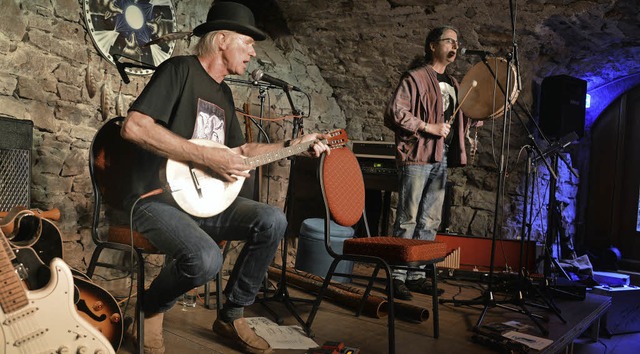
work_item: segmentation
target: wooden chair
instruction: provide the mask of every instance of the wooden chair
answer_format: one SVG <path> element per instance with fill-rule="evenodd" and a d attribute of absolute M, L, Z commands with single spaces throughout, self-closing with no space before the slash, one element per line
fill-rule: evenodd
<path fill-rule="evenodd" d="M 359 316 L 376 280 L 383 280 L 377 276 L 380 269 L 384 270 L 388 304 L 388 353 L 395 353 L 394 300 L 391 271 L 391 267 L 428 272 L 430 271 L 433 284 L 432 303 L 434 334 L 435 339 L 439 336 L 439 323 L 436 264 L 446 257 L 446 245 L 440 242 L 406 239 L 389 236 L 370 236 L 366 221 L 366 215 L 364 211 L 365 199 L 365 189 L 361 170 L 355 155 L 347 148 L 333 149 L 330 154 L 322 156 L 318 172 L 322 195 L 325 206 L 325 249 L 334 258 L 306 322 L 306 327 L 309 332 L 326 290 L 333 276 L 338 276 L 369 280 L 362 301 L 356 315 Z M 363 218 L 366 230 L 366 237 L 348 239 L 344 241 L 342 255 L 331 249 L 330 219 L 340 225 L 351 227 L 357 223 Z M 335 272 L 338 262 L 349 261 L 374 265 L 373 273 L 364 275 Z"/>
<path fill-rule="evenodd" d="M 131 230 L 127 222 L 120 224 L 110 219 L 106 234 L 100 231 L 106 226 L 101 223 L 103 203 L 114 210 L 120 209 L 128 189 L 131 184 L 127 171 L 131 169 L 135 161 L 137 146 L 123 139 L 120 132 L 124 117 L 117 117 L 110 120 L 101 127 L 95 135 L 91 145 L 89 159 L 89 168 L 94 194 L 94 205 L 92 225 L 92 239 L 96 246 L 86 271 L 88 277 L 92 277 L 96 267 L 116 269 L 127 272 L 132 271 L 137 273 L 137 298 L 136 317 L 138 340 L 137 353 L 143 353 L 144 313 L 142 309 L 145 299 L 145 279 L 144 254 L 161 254 L 141 233 Z M 132 251 L 136 259 L 136 268 L 100 261 L 100 255 L 104 249 L 126 252 Z M 222 309 L 221 297 L 221 271 L 216 278 L 216 285 L 217 311 Z M 207 297 L 205 305 L 208 307 L 209 282 L 204 288 Z M 221 249 L 225 243 L 220 243 Z"/>

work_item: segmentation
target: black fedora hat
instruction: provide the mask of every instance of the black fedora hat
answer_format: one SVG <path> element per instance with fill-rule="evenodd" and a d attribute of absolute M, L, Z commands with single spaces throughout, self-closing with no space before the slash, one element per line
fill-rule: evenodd
<path fill-rule="evenodd" d="M 255 21 L 254 16 L 249 8 L 241 4 L 233 2 L 224 2 L 216 1 L 209 10 L 206 22 L 198 26 L 193 30 L 193 34 L 197 36 L 202 36 L 209 32 L 219 30 L 231 30 L 251 37 L 256 40 L 262 40 L 266 39 L 266 34 L 255 26 Z"/>

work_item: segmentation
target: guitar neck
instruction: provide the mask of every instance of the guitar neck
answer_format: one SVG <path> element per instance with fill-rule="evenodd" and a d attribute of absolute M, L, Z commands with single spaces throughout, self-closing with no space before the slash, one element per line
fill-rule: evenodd
<path fill-rule="evenodd" d="M 257 156 L 252 157 L 245 159 L 245 163 L 251 168 L 255 168 L 261 166 L 307 151 L 316 141 L 311 141 L 287 147 L 265 154 Z M 322 140 L 320 141 L 326 144 L 328 140 Z"/>
<path fill-rule="evenodd" d="M 21 284 L 21 280 L 13 267 L 12 260 L 15 256 L 7 240 L 2 232 L 0 232 L 0 281 L 3 285 L 0 291 L 0 306 L 5 314 L 11 313 L 28 305 L 28 299 L 25 291 Z"/>

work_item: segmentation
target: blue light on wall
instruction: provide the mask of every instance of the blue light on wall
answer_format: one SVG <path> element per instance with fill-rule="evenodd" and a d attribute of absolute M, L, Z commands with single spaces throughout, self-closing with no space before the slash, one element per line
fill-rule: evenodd
<path fill-rule="evenodd" d="M 590 108 L 591 100 L 591 96 L 590 94 L 586 94 L 585 107 L 586 109 Z"/>
<path fill-rule="evenodd" d="M 590 87 L 589 83 L 593 81 L 591 77 L 584 77 L 583 79 L 588 81 L 588 91 L 587 96 L 588 100 L 587 107 L 590 108 L 586 111 L 585 124 L 585 130 L 589 130 L 595 121 L 599 116 L 613 101 L 632 88 L 640 84 L 640 73 L 622 77 L 595 88 Z"/>

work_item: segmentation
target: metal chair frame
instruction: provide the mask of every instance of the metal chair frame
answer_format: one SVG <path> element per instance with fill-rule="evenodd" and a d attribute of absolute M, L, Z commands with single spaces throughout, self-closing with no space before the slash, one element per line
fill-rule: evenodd
<path fill-rule="evenodd" d="M 364 208 L 364 183 L 361 171 L 356 158 L 348 148 L 331 150 L 331 155 L 322 155 L 318 171 L 318 175 L 325 207 L 325 248 L 333 259 L 325 277 L 322 287 L 318 293 L 306 323 L 307 334 L 311 336 L 311 327 L 323 298 L 333 276 L 338 276 L 369 281 L 355 316 L 360 315 L 376 280 L 385 280 L 388 304 L 388 353 L 395 354 L 395 322 L 394 299 L 391 268 L 397 268 L 418 271 L 430 272 L 433 286 L 432 303 L 434 334 L 435 339 L 439 337 L 439 322 L 436 263 L 442 261 L 444 257 L 408 262 L 400 262 L 364 254 L 338 254 L 331 247 L 330 222 L 332 220 L 342 226 L 352 227 L 360 222 L 364 225 L 366 232 L 366 237 L 371 237 Z M 336 177 L 325 173 L 327 159 L 343 159 L 347 176 L 339 183 L 347 185 L 352 196 L 358 199 L 353 203 L 347 202 L 341 203 L 327 199 L 327 190 L 337 183 L 332 179 Z M 349 261 L 374 265 L 373 272 L 369 275 L 335 272 L 336 268 L 341 261 Z M 335 215 L 340 215 L 344 209 L 352 209 L 345 212 L 351 217 L 336 219 Z M 376 238 L 377 240 L 390 239 L 401 242 L 405 240 L 390 236 Z M 385 274 L 385 279 L 377 277 L 381 268 Z M 420 241 L 428 243 L 432 241 Z M 346 239 L 345 244 L 350 241 Z"/>
<path fill-rule="evenodd" d="M 138 341 L 136 349 L 137 353 L 144 353 L 144 315 L 145 287 L 145 269 L 144 254 L 161 254 L 140 233 L 133 231 L 132 241 L 130 237 L 113 239 L 111 236 L 116 233 L 121 234 L 131 234 L 130 225 L 110 225 L 105 238 L 100 231 L 101 225 L 103 203 L 112 208 L 119 209 L 122 201 L 124 188 L 127 188 L 127 180 L 122 181 L 123 188 L 118 187 L 111 188 L 116 185 L 102 174 L 112 172 L 110 179 L 119 180 L 123 177 L 115 170 L 127 167 L 111 164 L 119 162 L 112 160 L 105 150 L 109 148 L 119 149 L 115 153 L 126 154 L 130 164 L 133 158 L 132 153 L 137 147 L 120 137 L 120 129 L 125 117 L 115 117 L 106 122 L 96 133 L 91 144 L 89 158 L 89 168 L 94 195 L 94 204 L 91 231 L 92 239 L 96 247 L 92 254 L 86 273 L 88 277 L 92 277 L 97 267 L 109 268 L 137 274 L 137 303 L 135 312 L 138 337 Z M 104 249 L 109 249 L 127 253 L 132 251 L 135 256 L 135 265 L 127 266 L 98 261 Z M 221 271 L 215 277 L 216 287 L 216 308 L 219 313 L 222 308 L 222 292 L 221 288 L 222 282 Z M 210 285 L 208 281 L 204 286 L 205 298 L 205 307 L 210 309 Z M 224 249 L 227 250 L 229 243 L 227 242 Z M 113 191 L 113 195 L 106 194 Z M 100 161 L 105 158 L 109 161 Z"/>

